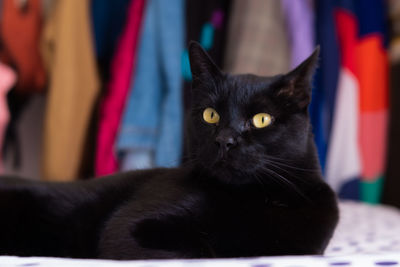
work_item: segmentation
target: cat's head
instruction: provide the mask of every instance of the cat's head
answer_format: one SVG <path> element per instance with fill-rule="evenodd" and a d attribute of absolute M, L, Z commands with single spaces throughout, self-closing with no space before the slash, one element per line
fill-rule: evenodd
<path fill-rule="evenodd" d="M 311 98 L 311 81 L 318 60 L 319 48 L 314 51 L 310 57 L 289 73 L 270 77 L 262 77 L 249 74 L 241 75 L 232 75 L 224 73 L 219 69 L 198 43 L 192 41 L 189 48 L 190 62 L 193 79 L 192 86 L 192 103 L 191 112 L 188 124 L 189 130 L 189 152 L 192 160 L 200 164 L 203 168 L 221 179 L 234 183 L 247 183 L 256 176 L 274 173 L 280 173 L 279 169 L 293 170 L 284 166 L 287 165 L 295 168 L 318 164 L 309 121 L 308 108 Z"/>

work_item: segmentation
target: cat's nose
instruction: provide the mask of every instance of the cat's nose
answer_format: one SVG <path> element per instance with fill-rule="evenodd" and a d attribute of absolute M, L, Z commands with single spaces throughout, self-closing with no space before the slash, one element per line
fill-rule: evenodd
<path fill-rule="evenodd" d="M 232 148 L 237 145 L 237 141 L 231 136 L 219 136 L 216 138 L 216 142 L 219 147 L 226 150 L 227 151 L 231 149 Z"/>

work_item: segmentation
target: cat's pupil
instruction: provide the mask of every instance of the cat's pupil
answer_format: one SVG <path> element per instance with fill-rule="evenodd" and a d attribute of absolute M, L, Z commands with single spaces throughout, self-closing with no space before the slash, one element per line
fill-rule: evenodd
<path fill-rule="evenodd" d="M 264 117 L 262 117 L 262 123 L 264 123 Z"/>
<path fill-rule="evenodd" d="M 211 113 L 211 118 L 215 117 L 214 116 L 214 112 Z"/>

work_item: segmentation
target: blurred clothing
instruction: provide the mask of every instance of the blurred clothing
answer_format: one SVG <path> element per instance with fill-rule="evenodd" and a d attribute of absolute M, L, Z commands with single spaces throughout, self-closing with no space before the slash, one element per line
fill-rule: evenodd
<path fill-rule="evenodd" d="M 361 198 L 364 202 L 377 203 L 380 201 L 386 162 L 387 127 L 388 119 L 388 60 L 386 48 L 387 43 L 386 20 L 387 11 L 384 1 L 379 0 L 357 1 L 357 15 L 360 27 L 358 45 L 357 51 L 358 55 L 358 73 L 360 84 L 360 111 L 359 124 L 360 130 L 359 140 L 362 166 Z"/>
<path fill-rule="evenodd" d="M 44 18 L 46 20 L 50 15 L 53 10 L 53 9 L 55 5 L 58 0 L 41 0 L 42 8 L 42 18 Z"/>
<path fill-rule="evenodd" d="M 191 78 L 189 58 L 187 52 L 187 46 L 191 40 L 198 41 L 212 58 L 215 63 L 220 67 L 222 67 L 226 43 L 227 26 L 231 7 L 231 0 L 205 0 L 201 1 L 187 1 L 186 6 L 186 47 L 184 56 L 183 75 L 186 82 L 191 82 Z M 190 83 L 188 88 L 186 83 L 185 90 L 190 90 Z M 185 101 L 189 100 L 185 96 Z"/>
<path fill-rule="evenodd" d="M 129 7 L 131 0 L 91 0 L 91 16 L 94 34 L 95 47 L 98 64 L 102 80 L 108 82 L 111 61 L 113 57 L 114 52 L 117 48 L 117 42 L 126 22 L 127 15 L 130 16 L 129 11 Z"/>
<path fill-rule="evenodd" d="M 383 2 L 379 0 L 371 0 L 367 1 L 342 1 L 335 11 L 335 18 L 340 46 L 341 58 L 341 68 L 336 101 L 335 114 L 328 154 L 326 169 L 326 177 L 328 182 L 342 197 L 351 198 L 358 198 L 365 202 L 378 203 L 381 196 L 386 155 L 386 141 L 388 98 L 388 83 L 387 58 L 385 48 L 386 39 L 385 26 L 385 10 Z M 341 188 L 346 188 L 346 192 L 353 192 L 349 195 L 341 194 Z M 356 189 L 349 189 L 352 185 Z"/>
<path fill-rule="evenodd" d="M 118 164 L 116 152 L 116 140 L 117 134 L 122 118 L 130 83 L 135 81 L 132 77 L 132 73 L 135 73 L 135 66 L 137 55 L 137 48 L 139 41 L 139 33 L 141 28 L 144 9 L 145 4 L 145 0 L 131 0 L 129 8 L 125 27 L 119 39 L 115 54 L 111 63 L 110 80 L 108 84 L 100 106 L 99 120 L 99 124 L 96 144 L 95 175 L 100 176 L 110 174 L 118 171 Z"/>
<path fill-rule="evenodd" d="M 315 46 L 314 37 L 315 34 L 314 29 L 314 18 L 313 1 L 309 0 L 298 0 L 294 1 L 290 0 L 282 0 L 281 3 L 284 14 L 287 27 L 288 37 L 288 41 L 290 45 L 290 49 L 291 53 L 290 58 L 290 68 L 293 69 L 297 66 L 309 56 L 313 51 Z"/>
<path fill-rule="evenodd" d="M 11 68 L 4 64 L 0 62 L 0 149 L 3 149 L 3 144 L 5 136 L 7 125 L 10 119 L 10 114 L 7 103 L 7 94 L 14 85 L 16 81 L 16 74 Z M 0 174 L 4 173 L 2 154 L 0 154 Z"/>
<path fill-rule="evenodd" d="M 42 170 L 44 179 L 63 181 L 77 179 L 79 169 L 82 159 L 84 144 L 93 107 L 99 91 L 99 87 L 89 13 L 89 0 L 58 0 L 51 15 L 46 22 L 43 35 L 42 50 L 46 59 L 50 77 L 44 126 L 44 139 Z"/>
<path fill-rule="evenodd" d="M 1 40 L 3 46 L 0 50 L 0 56 L 3 62 L 16 68 L 18 78 L 15 90 L 19 93 L 26 94 L 43 91 L 46 83 L 46 75 L 41 58 L 39 48 L 39 43 L 41 32 L 42 23 L 41 19 L 42 13 L 40 0 L 32 0 L 20 5 L 14 0 L 2 0 L 2 9 L 0 29 Z"/>
<path fill-rule="evenodd" d="M 154 166 L 154 152 L 153 150 L 145 149 L 137 149 L 133 151 L 129 151 L 129 152 L 124 154 L 123 159 L 121 163 L 120 169 L 123 170 L 130 170 L 145 169 L 150 167 L 148 166 Z"/>
<path fill-rule="evenodd" d="M 326 180 L 337 193 L 344 184 L 352 179 L 359 177 L 361 170 L 360 154 L 358 141 L 359 135 L 358 121 L 359 119 L 359 83 L 357 75 L 357 56 L 356 51 L 357 47 L 358 29 L 357 19 L 353 6 L 335 7 L 335 19 L 340 51 L 341 61 L 336 99 L 332 129 L 326 162 L 325 175 Z"/>
<path fill-rule="evenodd" d="M 281 8 L 281 2 L 273 0 L 235 0 L 233 6 L 229 24 L 228 37 L 225 58 L 224 69 L 228 72 L 236 74 L 241 73 L 250 73 L 263 76 L 274 75 L 284 73 L 289 71 L 290 59 L 290 51 L 284 17 Z"/>
<path fill-rule="evenodd" d="M 316 143 L 322 171 L 324 172 L 325 168 L 328 144 L 330 139 L 334 109 L 335 111 L 336 90 L 338 85 L 339 69 L 339 63 L 340 57 L 337 37 L 338 35 L 335 23 L 334 13 L 336 1 L 315 1 L 316 20 L 315 24 L 316 32 L 316 43 L 321 46 L 319 65 L 316 71 L 312 93 L 312 101 L 309 109 L 311 121 L 313 126 L 314 139 Z"/>
<path fill-rule="evenodd" d="M 147 168 L 157 166 L 170 167 L 179 165 L 181 160 L 182 138 L 182 100 L 181 89 L 182 85 L 181 74 L 181 59 L 183 51 L 184 37 L 184 0 L 178 0 L 166 1 L 162 0 L 149 0 L 146 8 L 143 28 L 140 43 L 137 67 L 132 80 L 131 90 L 125 110 L 118 140 L 118 151 L 123 155 L 122 162 L 128 154 L 147 151 L 149 157 L 154 156 L 154 165 L 142 166 Z M 125 170 L 135 168 L 122 163 L 127 168 Z"/>

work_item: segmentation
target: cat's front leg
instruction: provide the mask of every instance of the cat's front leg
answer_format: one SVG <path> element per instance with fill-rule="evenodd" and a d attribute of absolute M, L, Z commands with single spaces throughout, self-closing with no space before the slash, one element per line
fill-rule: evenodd
<path fill-rule="evenodd" d="M 99 245 L 99 258 L 124 259 L 136 259 L 195 258 L 214 257 L 213 251 L 207 240 L 205 232 L 200 230 L 200 227 L 193 217 L 187 214 L 166 213 L 161 210 L 157 212 L 144 212 L 139 215 L 128 208 L 124 210 L 118 211 L 110 220 L 104 230 Z"/>

